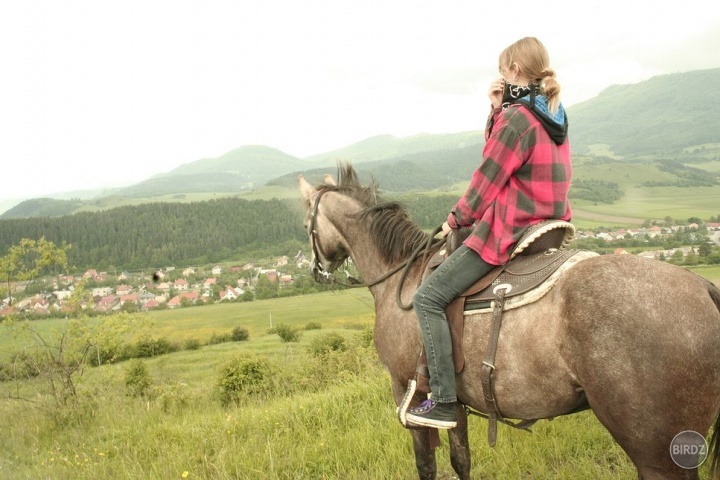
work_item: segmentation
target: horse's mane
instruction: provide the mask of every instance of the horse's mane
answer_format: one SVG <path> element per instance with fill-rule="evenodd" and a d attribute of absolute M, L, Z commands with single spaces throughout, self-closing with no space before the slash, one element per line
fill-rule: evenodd
<path fill-rule="evenodd" d="M 338 181 L 336 185 L 324 184 L 317 188 L 338 192 L 355 200 L 363 206 L 362 210 L 354 215 L 361 220 L 367 222 L 369 231 L 385 256 L 385 260 L 390 264 L 396 263 L 406 259 L 421 245 L 427 242 L 428 236 L 420 227 L 410 220 L 406 208 L 398 202 L 385 202 L 378 196 L 378 185 L 373 181 L 368 185 L 361 184 L 352 165 L 346 162 L 340 162 L 338 166 Z"/>

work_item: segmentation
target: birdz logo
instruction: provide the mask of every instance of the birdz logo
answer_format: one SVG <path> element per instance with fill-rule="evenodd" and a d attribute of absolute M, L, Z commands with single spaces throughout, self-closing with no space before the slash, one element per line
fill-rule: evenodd
<path fill-rule="evenodd" d="M 699 467 L 706 460 L 708 453 L 708 446 L 704 437 L 696 431 L 688 430 L 680 433 L 675 436 L 671 442 L 670 447 L 670 455 L 675 464 L 684 469 L 693 469 Z"/>

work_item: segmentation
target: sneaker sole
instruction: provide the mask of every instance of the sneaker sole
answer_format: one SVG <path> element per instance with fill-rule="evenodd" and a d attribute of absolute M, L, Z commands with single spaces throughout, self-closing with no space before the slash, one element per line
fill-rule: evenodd
<path fill-rule="evenodd" d="M 453 428 L 457 426 L 457 421 L 447 421 L 435 420 L 421 417 L 417 417 L 411 414 L 407 414 L 406 417 L 407 422 L 415 425 L 443 429 L 449 429 Z"/>

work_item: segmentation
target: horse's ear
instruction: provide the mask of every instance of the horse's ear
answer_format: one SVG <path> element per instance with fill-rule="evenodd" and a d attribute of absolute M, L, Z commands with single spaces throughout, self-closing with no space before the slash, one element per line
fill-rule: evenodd
<path fill-rule="evenodd" d="M 326 184 L 336 186 L 336 183 L 332 176 L 328 174 L 325 174 L 324 179 L 324 181 Z"/>
<path fill-rule="evenodd" d="M 300 191 L 304 198 L 309 201 L 316 190 L 307 181 L 301 173 L 298 177 L 298 183 Z"/>

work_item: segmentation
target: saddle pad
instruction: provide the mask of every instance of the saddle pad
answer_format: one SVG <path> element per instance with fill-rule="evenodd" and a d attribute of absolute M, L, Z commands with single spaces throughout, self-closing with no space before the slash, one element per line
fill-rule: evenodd
<path fill-rule="evenodd" d="M 553 287 L 561 275 L 581 261 L 599 255 L 594 252 L 582 250 L 564 250 L 562 251 L 552 251 L 516 258 L 508 266 L 487 288 L 478 293 L 466 298 L 464 315 L 491 312 L 495 289 L 499 286 L 506 288 L 504 311 L 521 307 L 539 300 Z M 523 262 L 518 262 L 518 258 L 523 258 Z"/>

